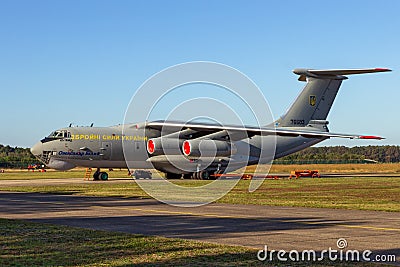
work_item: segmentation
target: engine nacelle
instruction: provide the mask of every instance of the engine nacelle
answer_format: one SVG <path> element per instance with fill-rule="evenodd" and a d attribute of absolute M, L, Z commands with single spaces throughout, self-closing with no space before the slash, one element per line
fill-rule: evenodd
<path fill-rule="evenodd" d="M 226 157 L 236 153 L 237 150 L 234 144 L 226 141 L 222 141 L 207 139 L 201 139 L 197 140 L 196 139 L 192 140 L 188 140 L 184 141 L 182 145 L 182 150 L 185 156 L 200 157 L 200 156 L 204 157 Z"/>
<path fill-rule="evenodd" d="M 180 148 L 182 145 L 184 140 L 180 140 L 175 138 L 167 138 L 157 137 L 159 138 L 154 138 L 150 139 L 147 141 L 147 145 L 146 147 L 149 154 L 154 156 L 159 155 L 166 155 L 164 154 L 172 155 L 176 155 L 181 154 Z"/>

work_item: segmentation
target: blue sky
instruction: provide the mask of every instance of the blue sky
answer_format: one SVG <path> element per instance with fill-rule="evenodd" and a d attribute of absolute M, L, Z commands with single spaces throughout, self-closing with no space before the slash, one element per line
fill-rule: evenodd
<path fill-rule="evenodd" d="M 399 128 L 400 40 L 400 1 L 181 1 L 2 1 L 0 3 L 0 64 L 1 112 L 0 143 L 15 146 L 29 147 L 54 129 L 66 126 L 71 122 L 80 125 L 88 125 L 93 122 L 99 127 L 122 123 L 125 110 L 136 89 L 152 75 L 169 66 L 190 61 L 214 61 L 229 65 L 243 72 L 259 86 L 266 97 L 276 118 L 283 114 L 304 86 L 291 71 L 295 68 L 302 67 L 319 69 L 338 68 L 388 67 L 394 70 L 390 73 L 353 76 L 344 82 L 329 116 L 331 132 L 374 134 L 388 138 L 383 141 L 328 140 L 322 145 L 337 145 L 400 144 Z"/>

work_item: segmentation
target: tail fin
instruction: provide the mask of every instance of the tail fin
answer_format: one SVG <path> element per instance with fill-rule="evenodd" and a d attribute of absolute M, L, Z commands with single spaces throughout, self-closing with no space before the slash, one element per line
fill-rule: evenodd
<path fill-rule="evenodd" d="M 307 82 L 307 84 L 291 107 L 289 109 L 286 114 L 277 121 L 275 125 L 282 127 L 288 126 L 297 127 L 305 126 L 309 124 L 310 120 L 326 120 L 327 117 L 341 84 L 343 80 L 347 79 L 345 75 L 370 73 L 391 71 L 390 69 L 377 68 L 373 69 L 359 69 L 337 70 L 321 70 L 295 69 L 293 72 L 301 77 L 297 80 Z"/>

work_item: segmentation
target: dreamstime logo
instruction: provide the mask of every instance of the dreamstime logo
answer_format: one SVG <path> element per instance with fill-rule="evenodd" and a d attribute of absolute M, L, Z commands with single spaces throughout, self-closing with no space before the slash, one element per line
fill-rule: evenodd
<path fill-rule="evenodd" d="M 347 247 L 347 240 L 343 238 L 339 238 L 337 241 L 337 243 L 336 243 L 338 248 L 341 249 L 343 249 Z"/>
<path fill-rule="evenodd" d="M 292 250 L 288 251 L 284 250 L 268 250 L 268 246 L 266 244 L 263 249 L 259 250 L 257 254 L 257 259 L 261 261 L 272 261 L 276 260 L 285 262 L 288 261 L 322 261 L 326 259 L 333 261 L 354 261 L 377 262 L 396 262 L 396 255 L 392 254 L 384 255 L 386 254 L 381 254 L 371 255 L 374 253 L 370 250 L 366 250 L 362 251 L 356 250 L 342 250 L 348 246 L 347 240 L 343 238 L 339 238 L 336 243 L 338 249 L 331 248 L 325 249 L 318 252 L 314 250 L 304 250 L 300 251 L 296 250 Z"/>
<path fill-rule="evenodd" d="M 145 136 L 150 143 L 128 140 L 122 141 L 125 160 L 129 169 L 154 168 L 170 174 L 176 173 L 206 175 L 212 174 L 217 171 L 232 171 L 248 165 L 249 161 L 254 161 L 260 158 L 260 163 L 266 164 L 263 171 L 268 171 L 275 153 L 275 135 L 264 138 L 249 136 L 246 131 L 239 131 L 226 127 L 225 122 L 228 118 L 230 124 L 244 127 L 244 123 L 249 118 L 257 124 L 252 126 L 258 127 L 272 123 L 273 119 L 269 106 L 264 96 L 254 82 L 241 72 L 229 66 L 212 62 L 189 62 L 167 68 L 156 74 L 143 83 L 133 96 L 126 110 L 124 121 L 123 135 Z M 221 198 L 231 190 L 240 179 L 240 175 L 233 179 L 217 179 L 205 185 L 196 187 L 187 187 L 179 186 L 165 179 L 157 179 L 150 181 L 136 180 L 137 184 L 148 194 L 158 200 L 168 204 L 191 207 L 206 204 Z M 204 124 L 204 122 L 220 126 L 220 130 L 207 130 L 188 125 L 192 123 Z M 254 156 L 254 151 L 250 151 L 249 137 L 257 140 L 262 149 Z M 255 179 L 250 182 L 249 191 L 255 191 L 262 183 L 262 179 Z M 159 118 L 160 110 L 167 110 L 167 115 Z M 169 123 L 153 121 L 157 119 L 162 119 Z M 196 89 L 190 91 L 190 85 Z M 210 92 L 206 96 L 203 92 Z M 148 147 L 143 150 L 143 145 Z"/>

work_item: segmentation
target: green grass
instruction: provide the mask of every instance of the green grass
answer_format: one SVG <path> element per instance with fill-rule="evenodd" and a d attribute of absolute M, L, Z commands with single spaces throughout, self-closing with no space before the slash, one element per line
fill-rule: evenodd
<path fill-rule="evenodd" d="M 262 262 L 257 259 L 257 250 L 235 246 L 220 245 L 194 241 L 111 232 L 35 223 L 16 220 L 0 219 L 0 246 L 1 250 L 0 259 L 0 266 L 289 266 L 339 266 L 374 266 L 367 263 L 347 263 L 323 261 L 314 263 L 304 262 Z"/>
<path fill-rule="evenodd" d="M 267 180 L 253 193 L 248 193 L 248 188 L 250 181 L 240 181 L 236 187 L 224 197 L 217 201 L 218 203 L 241 204 L 272 205 L 277 206 L 291 206 L 325 208 L 335 208 L 361 210 L 370 210 L 400 212 L 400 178 L 393 178 L 383 177 L 381 178 L 335 178 L 280 180 Z M 132 183 L 126 182 L 88 182 L 84 184 L 76 184 L 45 186 L 41 185 L 27 186 L 10 186 L 0 185 L 0 190 L 7 191 L 32 192 L 46 193 L 69 194 L 91 196 L 111 196 L 141 198 L 148 198 L 147 194 L 132 180 Z M 184 186 L 199 186 L 210 182 L 208 181 L 186 180 L 175 180 L 174 183 Z"/>
<path fill-rule="evenodd" d="M 400 163 L 383 163 L 381 164 L 318 164 L 296 165 L 285 165 L 273 164 L 270 169 L 268 165 L 253 165 L 239 170 L 236 172 L 241 172 L 245 169 L 249 172 L 253 172 L 256 170 L 264 174 L 270 170 L 273 173 L 286 173 L 289 177 L 290 171 L 307 169 L 318 170 L 322 173 L 349 173 L 350 176 L 353 173 L 383 173 L 400 174 Z M 4 173 L 0 173 L 0 180 L 4 180 L 15 179 L 22 180 L 62 178 L 84 178 L 85 168 L 76 168 L 71 170 L 63 172 L 61 171 L 47 170 L 47 172 L 42 173 L 37 170 L 34 172 L 28 171 L 25 169 L 6 169 Z M 114 171 L 108 171 L 110 178 L 124 178 L 129 177 L 126 169 L 118 170 L 120 169 L 114 169 Z M 160 176 L 160 175 L 156 170 L 152 170 L 153 175 Z"/>
<path fill-rule="evenodd" d="M 55 185 L 41 186 L 42 185 L 32 186 L 0 186 L 0 191 L 28 192 L 33 193 L 40 193 L 61 194 L 76 195 L 87 196 L 118 197 L 141 198 L 150 198 L 144 191 L 140 189 L 138 185 L 133 181 L 130 183 L 118 183 L 96 182 L 89 182 L 86 184 Z"/>
<path fill-rule="evenodd" d="M 138 265 L 148 266 L 161 265 L 187 265 L 206 266 L 211 262 L 217 266 L 250 265 L 257 265 L 256 251 L 248 248 L 219 245 L 178 239 L 171 239 L 160 237 L 151 237 L 139 235 L 90 230 L 70 227 L 34 223 L 15 220 L 0 219 L 0 246 L 2 250 L 0 257 L 0 266 L 115 266 Z"/>
<path fill-rule="evenodd" d="M 336 208 L 362 210 L 391 211 L 400 212 L 400 178 L 388 178 L 342 178 L 283 180 L 269 180 L 264 182 L 262 186 L 252 193 L 246 193 L 250 181 L 242 181 L 228 194 L 218 201 L 224 203 L 232 203 L 283 206 L 291 206 L 321 208 Z"/>
<path fill-rule="evenodd" d="M 26 169 L 18 170 L 5 170 L 5 173 L 0 173 L 0 180 L 28 180 L 43 179 L 72 178 L 84 178 L 85 170 L 81 168 L 79 169 L 75 169 L 67 171 L 60 171 L 48 170 L 45 172 L 39 172 L 39 170 L 35 170 L 34 172 L 25 170 Z M 112 178 L 122 177 L 127 178 L 131 177 L 127 175 L 128 171 L 126 170 L 113 170 L 115 171 L 108 172 L 111 179 Z M 91 173 L 93 174 L 95 170 Z"/>

